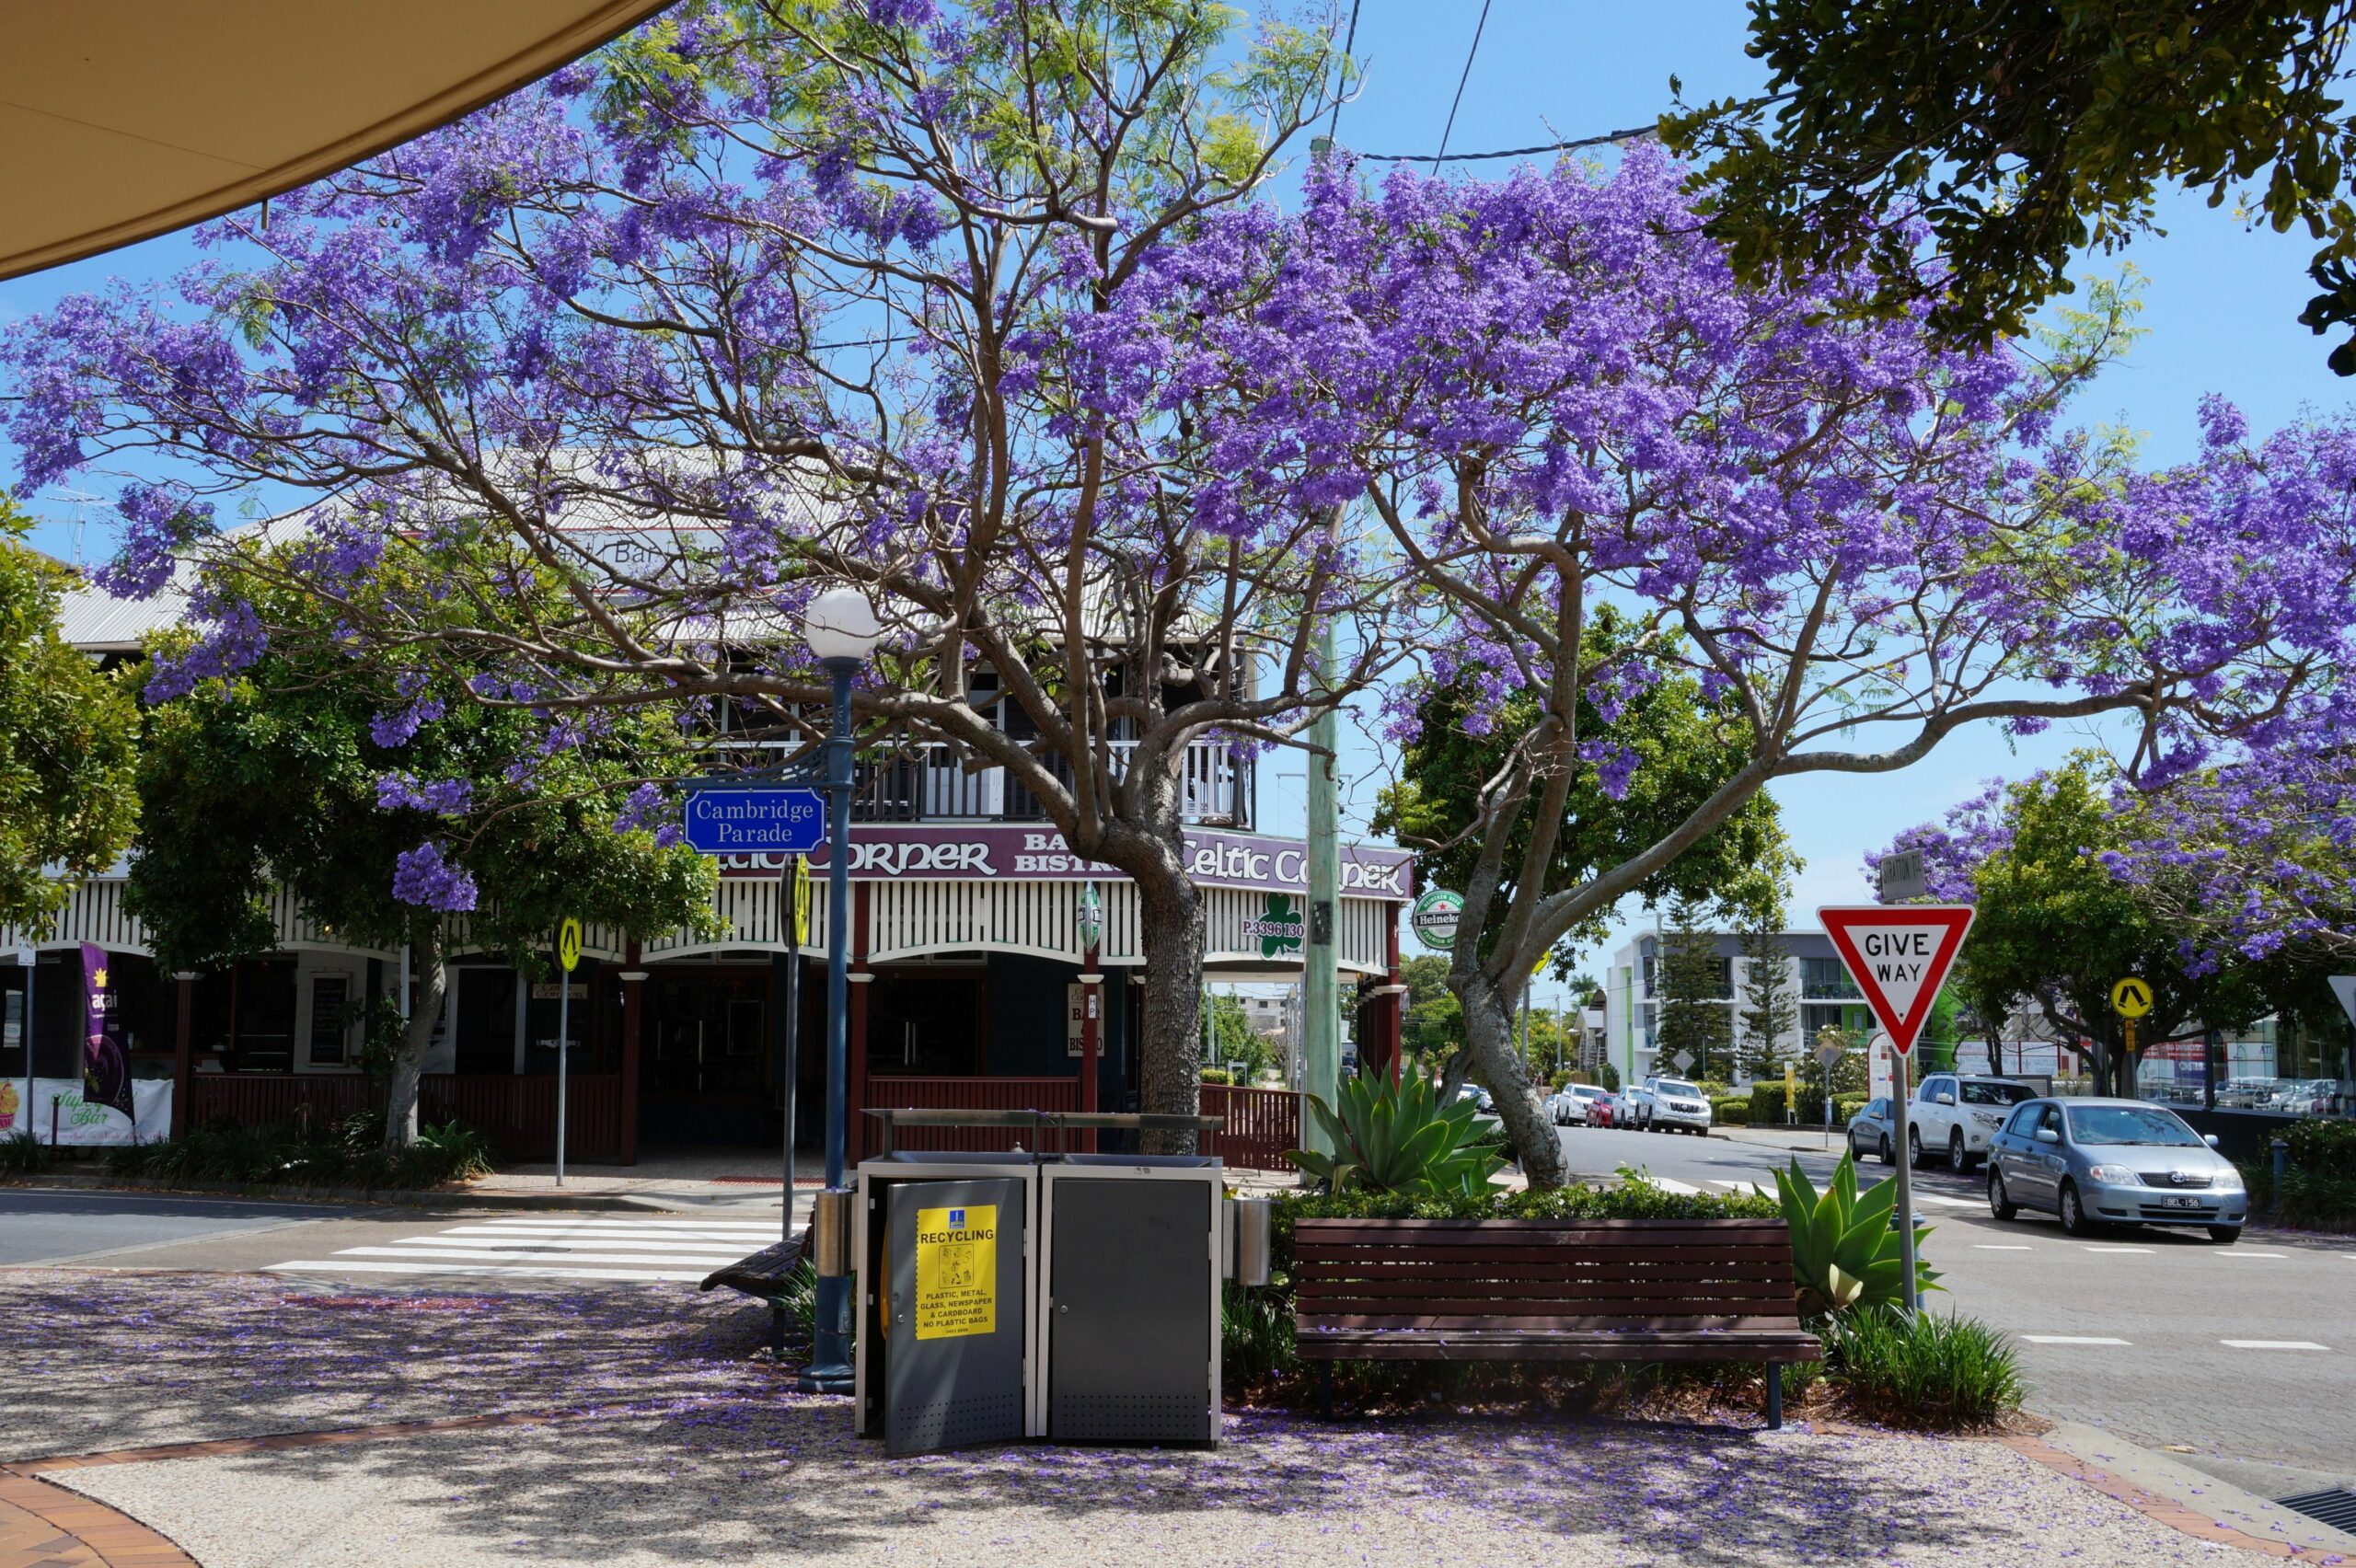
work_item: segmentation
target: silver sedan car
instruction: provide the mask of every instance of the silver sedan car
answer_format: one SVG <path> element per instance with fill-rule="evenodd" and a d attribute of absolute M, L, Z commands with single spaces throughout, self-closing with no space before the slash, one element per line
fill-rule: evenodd
<path fill-rule="evenodd" d="M 2053 1211 L 2071 1235 L 2088 1235 L 2106 1223 L 2200 1226 L 2220 1244 L 2237 1240 L 2249 1212 L 2246 1193 L 2238 1170 L 2172 1111 L 2145 1101 L 2114 1099 L 2034 1099 L 2019 1104 L 1990 1145 L 1987 1194 L 1992 1215 L 2010 1221 L 2022 1207 Z"/>

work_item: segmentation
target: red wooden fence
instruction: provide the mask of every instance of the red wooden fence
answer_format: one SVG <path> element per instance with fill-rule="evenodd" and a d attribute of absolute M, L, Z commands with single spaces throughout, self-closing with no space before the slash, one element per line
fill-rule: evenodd
<path fill-rule="evenodd" d="M 1078 1110 L 1077 1078 L 871 1077 L 866 1079 L 862 1109 L 927 1108 L 1068 1112 Z M 894 1136 L 895 1148 L 970 1152 L 1011 1150 L 1019 1142 L 1031 1148 L 1034 1136 L 1018 1128 L 901 1128 Z M 854 1163 L 880 1143 L 880 1128 L 875 1119 L 855 1113 L 849 1131 L 849 1158 Z"/>
<path fill-rule="evenodd" d="M 1301 1147 L 1301 1096 L 1292 1090 L 1204 1084 L 1200 1090 L 1201 1115 L 1227 1117 L 1224 1129 L 1206 1136 L 1201 1146 L 1203 1153 L 1219 1155 L 1229 1166 L 1271 1170 L 1297 1170 L 1284 1156 L 1286 1151 Z"/>
<path fill-rule="evenodd" d="M 457 1120 L 485 1134 L 502 1160 L 549 1159 L 554 1154 L 557 1084 L 552 1076 L 430 1074 L 421 1082 L 420 1120 L 428 1124 Z M 363 1075 L 200 1074 L 193 1078 L 190 1125 L 288 1124 L 318 1130 L 361 1111 L 381 1108 L 381 1101 Z M 615 1074 L 572 1076 L 567 1089 L 568 1159 L 611 1159 L 618 1154 L 619 1078 Z"/>

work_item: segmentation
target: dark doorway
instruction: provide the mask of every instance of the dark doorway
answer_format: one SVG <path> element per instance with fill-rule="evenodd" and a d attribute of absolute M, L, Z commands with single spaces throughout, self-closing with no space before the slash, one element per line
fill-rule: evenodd
<path fill-rule="evenodd" d="M 646 1143 L 747 1146 L 773 1141 L 779 1132 L 768 1025 L 771 970 L 766 964 L 684 973 L 657 970 L 647 986 L 646 1033 L 641 1061 L 641 1136 Z"/>
<path fill-rule="evenodd" d="M 287 1073 L 292 1071 L 296 1010 L 296 962 L 292 956 L 246 960 L 236 965 L 233 988 L 234 1069 L 239 1072 Z"/>
<path fill-rule="evenodd" d="M 871 1077 L 976 1076 L 985 1070 L 986 985 L 982 971 L 951 976 L 883 972 L 869 985 L 866 1070 Z"/>

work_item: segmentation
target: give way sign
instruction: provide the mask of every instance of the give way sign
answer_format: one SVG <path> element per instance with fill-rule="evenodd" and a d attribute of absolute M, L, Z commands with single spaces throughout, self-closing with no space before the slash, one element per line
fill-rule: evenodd
<path fill-rule="evenodd" d="M 1975 913 L 1970 905 L 1824 906 L 1818 913 L 1831 940 L 1899 1055 L 1911 1053 L 1942 983 L 1959 951 Z"/>

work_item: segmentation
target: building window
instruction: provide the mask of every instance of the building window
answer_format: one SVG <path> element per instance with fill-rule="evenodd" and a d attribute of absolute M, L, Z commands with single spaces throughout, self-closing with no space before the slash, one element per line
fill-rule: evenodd
<path fill-rule="evenodd" d="M 347 1064 L 352 1016 L 349 975 L 323 974 L 313 977 L 308 1059 L 313 1066 L 340 1066 Z"/>
<path fill-rule="evenodd" d="M 1860 993 L 1839 958 L 1809 958 L 1801 959 L 1803 996 L 1810 997 L 1832 997 L 1857 998 Z"/>

